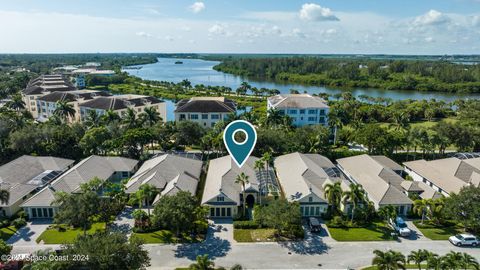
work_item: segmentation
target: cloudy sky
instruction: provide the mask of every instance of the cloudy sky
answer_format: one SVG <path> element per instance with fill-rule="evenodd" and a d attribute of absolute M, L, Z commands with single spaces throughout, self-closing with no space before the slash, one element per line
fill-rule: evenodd
<path fill-rule="evenodd" d="M 0 0 L 0 53 L 95 52 L 176 52 L 219 53 L 374 53 L 397 54 L 480 54 L 480 0 L 404 0 L 400 1 L 372 0 L 320 0 L 316 1 L 280 0 L 155 0 L 81 0 Z"/>

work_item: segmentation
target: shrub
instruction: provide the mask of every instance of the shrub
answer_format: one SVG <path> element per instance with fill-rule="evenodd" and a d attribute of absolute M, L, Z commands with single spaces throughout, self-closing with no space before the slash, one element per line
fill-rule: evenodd
<path fill-rule="evenodd" d="M 12 224 L 13 226 L 18 229 L 26 225 L 27 223 L 25 219 L 21 218 L 18 218 L 14 220 L 13 219 Z"/>
<path fill-rule="evenodd" d="M 234 221 L 233 223 L 233 227 L 237 229 L 256 229 L 260 228 L 260 225 L 254 221 L 250 220 L 246 221 Z"/>
<path fill-rule="evenodd" d="M 3 220 L 0 222 L 0 227 L 2 228 L 10 226 L 10 221 L 7 219 Z"/>
<path fill-rule="evenodd" d="M 330 227 L 334 228 L 338 228 L 345 227 L 345 221 L 344 221 L 342 216 L 335 216 L 326 224 Z"/>

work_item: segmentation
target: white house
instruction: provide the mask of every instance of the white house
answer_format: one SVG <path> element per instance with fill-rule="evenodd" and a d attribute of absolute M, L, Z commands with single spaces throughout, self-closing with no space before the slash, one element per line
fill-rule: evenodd
<path fill-rule="evenodd" d="M 236 112 L 236 105 L 234 101 L 221 97 L 193 97 L 189 99 L 184 99 L 178 102 L 175 111 L 175 121 L 190 121 L 198 123 L 204 127 L 213 127 L 218 122 L 227 118 L 228 115 Z"/>
<path fill-rule="evenodd" d="M 313 125 L 328 125 L 328 119 L 329 107 L 323 99 L 319 97 L 306 94 L 281 94 L 267 98 L 267 110 L 274 109 L 278 110 L 280 114 L 287 115 L 291 118 L 294 125 L 298 127 L 300 126 Z"/>

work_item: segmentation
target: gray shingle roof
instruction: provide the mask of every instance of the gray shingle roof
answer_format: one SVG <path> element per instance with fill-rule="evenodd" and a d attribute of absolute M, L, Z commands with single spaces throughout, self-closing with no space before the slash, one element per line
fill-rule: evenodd
<path fill-rule="evenodd" d="M 281 185 L 287 199 L 291 201 L 297 201 L 310 194 L 313 193 L 320 198 L 326 201 L 324 194 L 324 188 L 326 184 L 332 183 L 340 181 L 342 184 L 342 188 L 344 191 L 348 190 L 348 182 L 329 159 L 323 156 L 316 154 L 302 154 L 297 152 L 277 157 L 274 162 L 280 184 Z"/>
<path fill-rule="evenodd" d="M 165 102 L 157 98 L 149 96 L 134 96 L 134 98 L 129 98 L 126 96 L 113 96 L 109 97 L 99 97 L 89 101 L 84 102 L 79 106 L 82 107 L 95 109 L 108 110 L 120 110 L 125 109 L 131 106 L 135 107 L 144 106 L 147 104 L 156 104 Z"/>
<path fill-rule="evenodd" d="M 390 161 L 386 162 L 384 158 L 380 159 L 384 162 L 378 162 L 379 158 L 373 158 L 367 155 L 360 155 L 358 156 L 350 157 L 337 160 L 340 168 L 356 182 L 361 185 L 367 193 L 369 198 L 378 205 L 389 205 L 412 204 L 412 201 L 403 192 L 403 188 L 401 185 L 404 180 L 390 168 L 392 165 Z M 387 166 L 384 164 L 390 164 Z"/>
<path fill-rule="evenodd" d="M 242 168 L 239 168 L 231 158 L 230 156 L 227 156 L 211 160 L 210 161 L 205 186 L 202 198 L 202 204 L 206 203 L 210 200 L 215 198 L 222 193 L 238 205 L 240 205 L 240 196 L 242 189 L 241 185 L 235 183 L 236 177 L 243 172 L 249 177 L 249 183 L 246 187 L 246 190 L 258 191 L 259 181 L 257 178 L 254 167 L 255 161 L 259 159 L 256 157 L 250 156 L 245 163 Z"/>
<path fill-rule="evenodd" d="M 196 191 L 201 172 L 202 165 L 201 161 L 191 159 L 168 154 L 165 154 L 146 161 L 131 178 L 127 185 L 126 193 L 133 193 L 137 191 L 142 184 L 149 184 L 154 186 L 161 190 L 162 195 L 174 194 L 180 190 L 187 191 L 194 195 Z"/>
<path fill-rule="evenodd" d="M 110 178 L 115 172 L 132 172 L 139 161 L 121 157 L 105 157 L 93 155 L 81 161 L 58 178 L 29 199 L 21 205 L 22 207 L 43 206 L 50 206 L 54 199 L 55 192 L 61 191 L 69 193 L 75 192 L 79 190 L 81 184 L 86 183 L 95 177 L 105 180 Z"/>
<path fill-rule="evenodd" d="M 110 96 L 109 92 L 101 91 L 84 90 L 81 90 L 77 91 L 58 91 L 50 93 L 39 98 L 37 99 L 41 101 L 52 102 L 57 102 L 61 101 L 70 102 L 75 101 L 80 99 L 85 100 L 90 100 L 98 96 Z"/>
<path fill-rule="evenodd" d="M 306 94 L 283 94 L 270 97 L 269 96 L 268 100 L 273 107 L 278 109 L 279 108 L 330 108 L 326 103 L 326 101 L 319 97 Z"/>
<path fill-rule="evenodd" d="M 44 175 L 40 181 L 33 181 L 37 177 L 43 173 L 52 171 L 61 172 L 65 170 L 75 162 L 72 160 L 52 157 L 34 156 L 30 156 L 24 155 L 10 162 L 0 166 L 0 188 L 7 189 L 10 193 L 9 205 L 13 204 L 26 195 L 45 184 L 42 180 L 47 181 L 54 180 L 46 177 L 50 175 Z"/>
<path fill-rule="evenodd" d="M 234 101 L 221 97 L 195 97 L 190 99 L 183 99 L 177 103 L 175 112 L 184 112 L 207 113 L 230 113 L 236 111 L 236 105 Z"/>

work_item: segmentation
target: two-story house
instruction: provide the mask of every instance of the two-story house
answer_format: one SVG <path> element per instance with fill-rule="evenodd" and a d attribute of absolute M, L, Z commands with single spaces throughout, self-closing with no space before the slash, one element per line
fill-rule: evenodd
<path fill-rule="evenodd" d="M 282 94 L 267 98 L 267 110 L 273 109 L 278 110 L 280 114 L 289 116 L 292 120 L 292 124 L 297 127 L 309 125 L 328 125 L 328 119 L 329 107 L 326 103 L 326 101 L 319 97 L 306 94 Z"/>
<path fill-rule="evenodd" d="M 195 97 L 188 99 L 184 99 L 178 102 L 174 113 L 176 122 L 181 121 L 186 121 L 186 120 L 198 123 L 204 127 L 213 127 L 218 122 L 227 118 L 229 114 L 236 113 L 236 104 L 234 101 L 221 97 Z"/>

